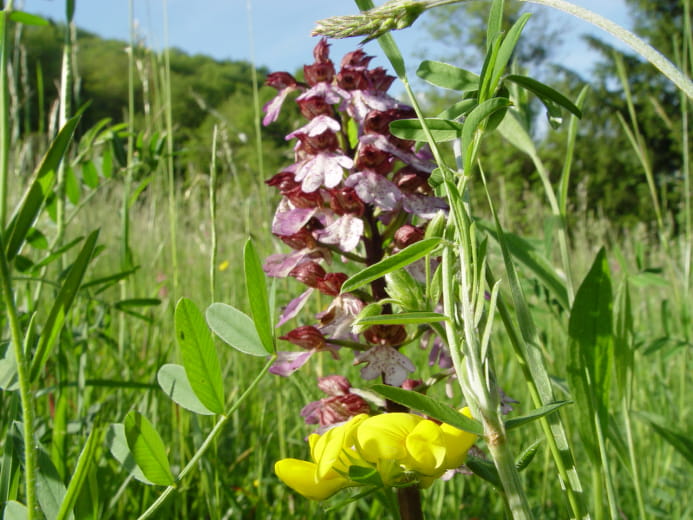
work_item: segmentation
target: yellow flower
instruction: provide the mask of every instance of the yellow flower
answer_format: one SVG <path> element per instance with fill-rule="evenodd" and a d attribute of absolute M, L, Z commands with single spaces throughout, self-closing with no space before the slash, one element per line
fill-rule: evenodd
<path fill-rule="evenodd" d="M 353 449 L 354 437 L 353 433 L 358 424 L 366 418 L 365 413 L 351 418 L 348 422 L 330 429 L 322 435 L 314 434 L 310 435 L 308 440 L 310 446 L 312 462 L 295 459 L 283 459 L 275 463 L 275 472 L 282 481 L 297 492 L 309 499 L 319 501 L 325 500 L 341 489 L 358 484 L 347 478 L 350 465 L 361 465 L 368 466 Z"/>
<path fill-rule="evenodd" d="M 479 437 L 477 435 L 461 430 L 444 423 L 440 426 L 443 434 L 445 446 L 447 447 L 445 465 L 447 469 L 452 469 L 460 467 L 465 462 L 467 453 Z M 472 419 L 471 411 L 467 406 L 459 411 L 467 417 Z"/>

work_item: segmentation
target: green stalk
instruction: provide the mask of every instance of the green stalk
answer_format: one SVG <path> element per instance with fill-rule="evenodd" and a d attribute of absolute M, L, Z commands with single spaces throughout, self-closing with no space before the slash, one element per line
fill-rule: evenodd
<path fill-rule="evenodd" d="M 9 111 L 9 100 L 7 66 L 7 55 L 9 42 L 8 29 L 8 23 L 9 15 L 12 10 L 13 0 L 8 0 L 6 7 L 0 13 L 0 70 L 1 74 L 0 79 L 0 229 L 4 230 L 5 226 L 8 200 L 9 161 L 10 145 Z"/>
<path fill-rule="evenodd" d="M 37 503 L 36 492 L 37 458 L 34 439 L 34 399 L 30 390 L 29 363 L 27 359 L 22 338 L 21 327 L 11 284 L 11 273 L 5 250 L 4 238 L 0 232 L 0 282 L 6 313 L 9 323 L 17 368 L 17 372 L 22 410 L 24 457 L 25 485 L 27 513 L 27 520 L 34 520 Z"/>
<path fill-rule="evenodd" d="M 635 449 L 630 418 L 630 411 L 625 394 L 621 401 L 622 405 L 622 412 L 624 417 L 626 438 L 632 474 L 632 479 L 634 486 L 640 519 L 645 520 L 647 517 L 640 481 L 639 460 L 636 454 Z"/>
<path fill-rule="evenodd" d="M 606 442 L 600 419 L 596 411 L 593 419 L 596 429 L 597 437 L 601 461 L 601 470 L 600 475 L 602 476 L 606 490 L 607 498 L 611 520 L 617 520 L 619 516 L 615 493 L 611 476 L 609 459 L 606 450 Z"/>
<path fill-rule="evenodd" d="M 172 103 L 171 82 L 170 51 L 168 45 L 168 19 L 167 0 L 163 0 L 164 30 L 164 40 L 165 44 L 164 55 L 164 82 L 163 89 L 167 152 L 168 194 L 169 227 L 171 246 L 171 266 L 173 273 L 173 287 L 171 301 L 176 301 L 176 296 L 178 292 L 178 282 L 179 278 L 178 267 L 177 236 L 177 208 L 175 178 L 173 155 L 174 154 L 173 143 Z"/>
<path fill-rule="evenodd" d="M 212 303 L 216 301 L 215 291 L 217 266 L 217 248 L 216 205 L 216 186 L 217 182 L 216 167 L 217 142 L 218 132 L 218 128 L 216 124 L 213 129 L 212 144 L 212 154 L 210 167 L 209 188 L 210 212 L 211 242 L 210 265 L 210 294 Z"/>
<path fill-rule="evenodd" d="M 200 459 L 215 440 L 221 432 L 226 423 L 268 372 L 269 369 L 276 359 L 276 354 L 271 356 L 260 372 L 226 413 L 220 416 L 215 425 L 195 453 L 176 478 L 174 484 L 168 486 L 144 513 L 138 517 L 138 520 L 144 520 L 152 516 L 182 481 L 195 467 Z"/>

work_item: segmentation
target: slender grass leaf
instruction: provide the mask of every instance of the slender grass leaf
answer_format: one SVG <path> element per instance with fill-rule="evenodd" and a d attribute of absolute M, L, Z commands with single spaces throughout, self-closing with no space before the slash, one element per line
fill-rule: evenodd
<path fill-rule="evenodd" d="M 76 174 L 74 170 L 70 165 L 65 168 L 65 193 L 70 203 L 76 206 L 78 205 L 81 197 L 81 192 L 79 182 L 77 178 Z"/>
<path fill-rule="evenodd" d="M 118 423 L 110 425 L 106 433 L 106 443 L 112 456 L 120 463 L 124 470 L 133 476 L 137 480 L 148 485 L 153 485 L 154 483 L 146 477 L 140 468 L 136 465 L 135 460 L 128 446 L 125 432 L 125 428 L 123 424 Z"/>
<path fill-rule="evenodd" d="M 528 414 L 521 417 L 513 418 L 505 421 L 506 430 L 510 430 L 534 421 L 542 417 L 544 417 L 555 412 L 561 407 L 571 403 L 571 401 L 558 401 L 532 411 Z"/>
<path fill-rule="evenodd" d="M 606 427 L 607 411 L 613 355 L 612 312 L 612 294 L 610 273 L 605 251 L 603 247 L 597 255 L 590 270 L 577 291 L 570 315 L 568 330 L 573 351 L 571 367 L 568 371 L 575 376 L 587 372 L 590 380 L 585 382 L 586 389 L 590 394 L 598 412 L 600 421 Z"/>
<path fill-rule="evenodd" d="M 18 495 L 17 484 L 19 477 L 20 466 L 19 455 L 15 447 L 15 440 L 13 428 L 8 428 L 6 431 L 3 446 L 2 460 L 0 458 L 0 503 L 4 503 L 10 500 L 16 499 Z M 7 414 L 6 417 L 16 417 L 19 406 L 19 392 L 8 393 L 5 399 L 3 408 Z"/>
<path fill-rule="evenodd" d="M 133 410 L 126 417 L 123 423 L 128 446 L 135 462 L 147 478 L 155 484 L 167 486 L 173 484 L 174 480 L 170 467 L 163 441 L 148 419 L 139 413 Z"/>
<path fill-rule="evenodd" d="M 207 326 L 203 315 L 192 301 L 182 297 L 176 306 L 175 313 L 175 328 L 184 368 L 193 391 L 206 408 L 218 414 L 223 413 L 225 401 L 221 368 L 211 332 Z"/>
<path fill-rule="evenodd" d="M 545 105 L 547 101 L 564 108 L 580 119 L 582 116 L 582 112 L 575 104 L 562 94 L 551 87 L 530 77 L 515 74 L 511 74 L 505 77 L 505 81 L 510 81 L 531 92 L 537 96 Z"/>
<path fill-rule="evenodd" d="M 21 11 L 11 11 L 9 14 L 9 19 L 14 22 L 19 23 L 26 25 L 37 26 L 46 26 L 50 23 L 46 19 L 40 16 Z"/>
<path fill-rule="evenodd" d="M 35 273 L 39 271 L 44 266 L 48 265 L 62 256 L 66 252 L 70 250 L 85 238 L 81 236 L 74 239 L 52 252 L 34 265 L 33 272 Z"/>
<path fill-rule="evenodd" d="M 408 246 L 399 252 L 384 259 L 368 267 L 357 273 L 344 282 L 341 289 L 342 293 L 353 291 L 391 272 L 406 266 L 431 253 L 437 248 L 440 243 L 440 238 L 432 238 L 422 240 Z"/>
<path fill-rule="evenodd" d="M 679 431 L 671 428 L 663 418 L 646 412 L 634 412 L 635 416 L 646 422 L 665 440 L 689 463 L 693 465 L 693 440 L 689 433 Z"/>
<path fill-rule="evenodd" d="M 381 395 L 390 400 L 406 406 L 459 429 L 479 436 L 483 436 L 483 427 L 478 421 L 469 418 L 450 407 L 428 396 L 416 392 L 381 384 L 371 386 L 371 390 Z"/>
<path fill-rule="evenodd" d="M 444 142 L 457 139 L 461 134 L 463 124 L 453 121 L 435 118 L 428 118 L 424 120 L 426 125 L 436 142 Z M 417 119 L 403 119 L 394 121 L 390 125 L 390 130 L 392 134 L 399 138 L 423 142 L 427 142 L 427 136 L 423 129 L 421 121 Z"/>
<path fill-rule="evenodd" d="M 18 385 L 18 378 L 17 365 L 14 352 L 14 348 L 10 345 L 6 350 L 4 356 L 0 360 L 0 390 L 11 392 L 19 388 Z"/>
<path fill-rule="evenodd" d="M 630 382 L 635 368 L 633 339 L 635 334 L 633 315 L 630 294 L 629 277 L 625 278 L 617 293 L 614 308 L 615 319 L 614 326 L 614 362 L 617 392 L 619 396 L 625 396 L 628 402 L 630 402 L 631 387 Z"/>
<path fill-rule="evenodd" d="M 494 0 L 491 6 L 489 13 L 487 25 L 486 45 L 487 51 L 489 51 L 494 41 L 502 31 L 502 27 L 504 6 L 504 0 Z"/>
<path fill-rule="evenodd" d="M 38 167 L 34 173 L 33 178 L 7 228 L 4 236 L 8 237 L 6 247 L 8 261 L 12 260 L 19 251 L 24 243 L 27 234 L 33 225 L 41 210 L 43 204 L 52 190 L 55 179 L 55 172 L 73 138 L 74 131 L 81 117 L 81 112 L 67 121 L 53 141 Z"/>
<path fill-rule="evenodd" d="M 115 303 L 114 306 L 117 309 L 126 309 L 132 307 L 143 307 L 156 306 L 161 304 L 161 300 L 157 298 L 131 298 L 129 299 L 121 300 Z"/>
<path fill-rule="evenodd" d="M 500 46 L 494 63 L 490 80 L 488 93 L 491 94 L 498 86 L 500 79 L 508 64 L 509 63 L 522 31 L 531 16 L 531 13 L 524 13 L 508 31 Z"/>
<path fill-rule="evenodd" d="M 269 352 L 276 350 L 275 345 L 272 321 L 267 291 L 266 276 L 262 268 L 261 261 L 251 240 L 247 239 L 244 249 L 244 268 L 249 305 L 257 333 L 265 349 Z"/>
<path fill-rule="evenodd" d="M 71 477 L 65 496 L 58 512 L 56 520 L 63 520 L 72 516 L 72 512 L 83 487 L 90 470 L 95 460 L 95 453 L 101 442 L 103 435 L 103 431 L 99 428 L 94 428 L 90 433 L 84 445 L 77 461 L 77 464 Z"/>
<path fill-rule="evenodd" d="M 40 507 L 47 520 L 57 520 L 60 505 L 63 501 L 66 494 L 66 489 L 50 457 L 43 447 L 39 445 L 37 452 L 37 457 L 38 469 L 36 479 L 36 496 Z M 74 519 L 74 515 L 70 512 L 65 518 L 72 520 Z"/>
<path fill-rule="evenodd" d="M 569 307 L 567 289 L 563 280 L 556 272 L 548 261 L 536 249 L 531 243 L 518 235 L 504 231 L 503 238 L 506 246 L 511 255 L 531 271 L 551 293 L 556 299 L 563 309 L 568 310 Z M 498 238 L 497 231 L 489 224 L 480 221 L 476 223 L 480 226 L 479 227 L 489 232 L 494 238 Z"/>
<path fill-rule="evenodd" d="M 259 337 L 254 323 L 251 318 L 234 307 L 221 303 L 213 303 L 207 309 L 205 314 L 208 325 L 214 333 L 228 345 L 246 354 L 261 357 L 268 355 L 269 353 L 263 345 Z"/>
<path fill-rule="evenodd" d="M 139 270 L 140 266 L 135 266 L 135 267 L 122 271 L 106 276 L 87 281 L 82 286 L 83 289 L 93 288 L 91 287 L 102 286 L 97 289 L 97 293 L 101 292 L 107 288 L 130 276 L 132 274 Z"/>
<path fill-rule="evenodd" d="M 356 326 L 368 326 L 380 324 L 387 325 L 393 325 L 397 324 L 408 325 L 413 325 L 433 323 L 444 321 L 448 319 L 445 315 L 433 312 L 406 312 L 397 314 L 383 314 L 376 316 L 365 317 L 357 320 L 354 324 Z"/>
<path fill-rule="evenodd" d="M 214 415 L 199 399 L 196 395 L 191 386 L 183 366 L 175 364 L 165 364 L 159 370 L 157 374 L 157 379 L 161 388 L 169 398 L 182 407 L 194 413 L 202 415 Z"/>
<path fill-rule="evenodd" d="M 31 365 L 30 380 L 34 381 L 45 364 L 58 336 L 77 293 L 79 289 L 85 273 L 94 253 L 99 233 L 97 229 L 88 236 L 77 258 L 70 269 L 64 282 L 60 289 L 44 325 Z"/>
<path fill-rule="evenodd" d="M 419 66 L 416 73 L 420 78 L 436 86 L 448 89 L 465 92 L 475 90 L 479 88 L 479 75 L 443 62 L 424 60 Z"/>
<path fill-rule="evenodd" d="M 97 168 L 93 161 L 89 160 L 82 165 L 82 179 L 85 185 L 90 188 L 93 189 L 97 187 L 99 183 L 99 177 Z"/>
<path fill-rule="evenodd" d="M 16 501 L 12 500 L 7 502 L 4 507 L 2 517 L 6 520 L 28 520 L 28 511 L 26 506 Z"/>

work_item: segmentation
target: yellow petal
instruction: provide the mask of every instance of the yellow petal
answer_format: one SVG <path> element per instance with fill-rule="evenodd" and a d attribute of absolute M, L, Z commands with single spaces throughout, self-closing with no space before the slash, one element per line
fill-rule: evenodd
<path fill-rule="evenodd" d="M 407 457 L 406 438 L 422 419 L 421 417 L 405 413 L 388 413 L 367 418 L 360 423 L 356 432 L 358 444 L 362 455 L 367 461 L 374 462 L 381 460 L 400 460 Z"/>
<path fill-rule="evenodd" d="M 410 458 L 403 462 L 407 468 L 425 475 L 434 475 L 440 472 L 442 466 L 446 459 L 446 447 L 443 434 L 439 425 L 429 420 L 421 420 L 406 438 L 406 448 Z"/>
<path fill-rule="evenodd" d="M 317 467 L 315 463 L 296 459 L 283 459 L 276 462 L 274 467 L 275 473 L 284 483 L 298 493 L 309 499 L 319 501 L 325 500 L 341 489 L 348 486 L 350 482 L 332 470 L 325 479 L 317 479 Z"/>
<path fill-rule="evenodd" d="M 446 447 L 446 455 L 444 468 L 449 469 L 454 469 L 464 464 L 466 457 L 468 451 L 479 437 L 474 434 L 461 430 L 444 423 L 440 426 L 443 436 L 443 441 Z M 465 407 L 460 412 L 467 417 L 472 418 L 469 408 Z"/>

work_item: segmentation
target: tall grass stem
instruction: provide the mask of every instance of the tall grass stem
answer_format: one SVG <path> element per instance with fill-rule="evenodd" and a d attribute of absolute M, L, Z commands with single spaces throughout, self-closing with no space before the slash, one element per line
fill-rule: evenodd
<path fill-rule="evenodd" d="M 0 127 L 0 231 L 5 229 L 8 200 L 9 174 L 10 135 L 9 120 L 9 99 L 7 65 L 7 59 L 9 48 L 9 41 L 8 28 L 9 16 L 13 7 L 13 0 L 8 0 L 7 4 L 0 14 Z"/>

